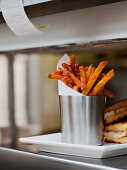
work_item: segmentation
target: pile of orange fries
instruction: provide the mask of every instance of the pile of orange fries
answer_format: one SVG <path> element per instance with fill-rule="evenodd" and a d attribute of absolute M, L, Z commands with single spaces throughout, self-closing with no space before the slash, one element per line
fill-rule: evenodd
<path fill-rule="evenodd" d="M 86 96 L 86 95 L 88 96 L 103 95 L 109 97 L 115 97 L 115 94 L 109 90 L 105 88 L 105 86 L 109 80 L 113 78 L 114 76 L 114 70 L 112 69 L 106 74 L 102 73 L 102 70 L 107 66 L 108 62 L 106 61 L 104 61 L 100 62 L 98 66 L 96 67 L 92 65 L 92 64 L 88 66 L 84 66 L 80 64 L 76 64 L 75 61 L 75 56 L 73 55 L 72 54 L 69 58 L 69 64 L 63 63 L 62 66 L 64 68 L 60 68 L 52 74 L 49 74 L 47 78 L 60 80 L 62 81 L 68 86 L 74 90 L 81 93 Z"/>

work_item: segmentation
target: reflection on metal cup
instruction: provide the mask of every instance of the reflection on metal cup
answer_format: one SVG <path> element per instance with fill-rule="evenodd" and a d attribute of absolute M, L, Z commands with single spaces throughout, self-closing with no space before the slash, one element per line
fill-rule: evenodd
<path fill-rule="evenodd" d="M 103 132 L 104 128 L 103 127 L 104 113 L 105 97 L 103 96 L 60 96 L 60 103 L 61 121 L 62 139 L 64 143 L 80 144 L 89 145 L 102 145 L 103 143 Z"/>

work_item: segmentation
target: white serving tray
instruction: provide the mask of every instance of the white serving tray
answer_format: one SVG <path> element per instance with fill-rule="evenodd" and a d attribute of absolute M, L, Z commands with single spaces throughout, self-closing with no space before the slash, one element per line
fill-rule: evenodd
<path fill-rule="evenodd" d="M 46 135 L 36 136 L 30 137 L 20 138 L 20 142 L 22 142 L 28 144 L 32 144 L 36 146 L 40 151 L 44 151 L 49 152 L 62 154 L 80 156 L 84 157 L 99 158 L 105 158 L 110 157 L 127 154 L 127 144 L 122 144 L 106 143 L 102 146 L 98 146 L 82 145 L 72 144 L 64 143 L 62 142 L 61 133 L 53 133 L 55 134 L 50 134 Z"/>

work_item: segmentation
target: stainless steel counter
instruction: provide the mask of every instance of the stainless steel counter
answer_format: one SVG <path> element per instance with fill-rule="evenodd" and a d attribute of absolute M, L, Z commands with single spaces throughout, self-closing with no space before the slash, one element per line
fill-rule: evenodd
<path fill-rule="evenodd" d="M 43 152 L 36 154 L 20 151 L 11 149 L 1 148 L 0 149 L 0 170 L 30 170 L 77 170 L 110 170 L 127 169 L 127 155 L 123 156 L 116 157 L 104 159 L 95 159 L 79 157 L 70 156 L 55 154 Z"/>

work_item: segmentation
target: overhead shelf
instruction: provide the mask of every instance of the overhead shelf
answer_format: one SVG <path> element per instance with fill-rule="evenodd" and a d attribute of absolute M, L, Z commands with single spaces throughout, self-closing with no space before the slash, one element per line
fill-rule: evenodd
<path fill-rule="evenodd" d="M 110 4 L 102 5 L 102 2 L 105 3 L 107 2 L 98 0 L 98 4 L 95 5 L 95 0 L 53 0 L 48 2 L 42 3 L 42 0 L 24 0 L 28 3 L 25 5 L 32 4 L 36 5 L 31 5 L 26 7 L 25 9 L 28 16 L 35 25 L 47 25 L 51 26 L 47 29 L 42 30 L 42 36 L 37 37 L 21 38 L 17 37 L 8 27 L 5 23 L 0 25 L 0 52 L 14 50 L 18 50 L 32 48 L 55 46 L 59 45 L 68 44 L 73 44 L 88 43 L 92 41 L 96 41 L 112 39 L 127 38 L 127 21 L 126 23 L 127 13 L 126 11 L 127 7 L 127 1 L 119 2 Z M 5 21 L 0 18 L 0 22 Z M 109 0 L 108 3 L 112 1 L 114 0 Z M 101 1 L 101 7 L 99 5 Z M 91 6 L 93 8 L 87 8 Z M 117 0 L 115 1 L 121 1 Z"/>
<path fill-rule="evenodd" d="M 29 6 L 41 3 L 49 2 L 50 1 L 54 1 L 52 0 L 24 0 L 24 6 Z M 1 5 L 0 7 L 0 12 L 1 10 Z"/>
<path fill-rule="evenodd" d="M 64 12 L 76 10 L 80 9 L 93 7 L 102 5 L 114 3 L 118 2 L 125 1 L 125 0 L 92 0 L 24 0 L 25 12 L 26 10 L 27 15 L 29 18 L 33 18 L 42 16 L 54 14 Z M 1 13 L 0 16 L 0 23 L 3 23 L 4 21 L 4 20 Z M 1 12 L 1 8 L 0 10 Z"/>
<path fill-rule="evenodd" d="M 76 44 L 87 43 L 103 40 L 127 38 L 127 21 L 126 23 L 127 13 L 126 11 L 127 7 L 127 1 L 123 1 L 125 2 L 120 2 L 106 5 L 93 7 L 94 8 L 81 9 L 73 11 L 63 12 L 65 13 L 59 13 L 52 15 L 46 15 L 42 17 L 37 17 L 32 19 L 31 21 L 36 25 L 49 25 L 51 26 L 47 29 L 42 30 L 42 36 L 37 37 L 21 38 L 20 38 L 13 34 L 6 24 L 0 24 L 0 51 L 3 52 L 3 51 L 18 50 L 31 48 L 46 47 L 67 44 Z"/>
<path fill-rule="evenodd" d="M 54 1 L 52 0 L 24 0 L 24 6 L 28 6 L 37 4 L 42 3 L 44 3 L 50 1 Z"/>

